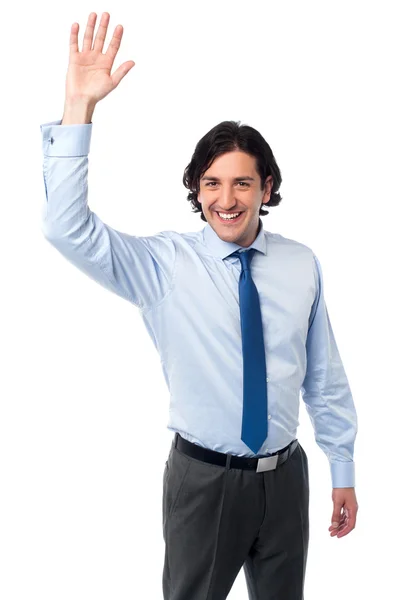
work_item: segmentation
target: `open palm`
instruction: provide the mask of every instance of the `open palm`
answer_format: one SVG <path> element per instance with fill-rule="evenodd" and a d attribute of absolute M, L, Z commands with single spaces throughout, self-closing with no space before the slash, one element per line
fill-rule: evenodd
<path fill-rule="evenodd" d="M 112 38 L 105 54 L 102 53 L 110 17 L 109 13 L 104 12 L 102 16 L 93 45 L 93 34 L 97 17 L 96 13 L 90 13 L 83 41 L 82 52 L 78 47 L 78 41 L 79 23 L 74 23 L 71 28 L 69 62 L 66 80 L 66 98 L 84 98 L 95 104 L 116 88 L 122 79 L 134 65 L 134 61 L 128 61 L 124 63 L 111 75 L 111 71 L 115 58 L 120 46 L 123 33 L 122 24 L 116 27 Z"/>

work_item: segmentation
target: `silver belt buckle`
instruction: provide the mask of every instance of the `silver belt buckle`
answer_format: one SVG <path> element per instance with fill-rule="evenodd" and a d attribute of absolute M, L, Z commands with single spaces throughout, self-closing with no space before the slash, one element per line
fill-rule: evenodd
<path fill-rule="evenodd" d="M 278 460 L 278 455 L 274 455 L 269 457 L 265 457 L 258 459 L 258 462 L 256 471 L 257 473 L 276 469 L 277 464 Z"/>

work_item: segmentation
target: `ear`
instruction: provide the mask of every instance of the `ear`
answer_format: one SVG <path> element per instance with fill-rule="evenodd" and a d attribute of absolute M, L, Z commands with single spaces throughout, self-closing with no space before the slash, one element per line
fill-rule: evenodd
<path fill-rule="evenodd" d="M 265 204 L 270 200 L 271 192 L 273 184 L 273 179 L 271 175 L 270 175 L 266 178 L 265 183 L 265 189 L 264 194 L 262 200 L 262 204 Z"/>

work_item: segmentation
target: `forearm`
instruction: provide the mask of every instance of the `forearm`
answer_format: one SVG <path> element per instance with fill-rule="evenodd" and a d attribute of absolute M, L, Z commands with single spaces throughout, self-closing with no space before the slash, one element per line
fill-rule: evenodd
<path fill-rule="evenodd" d="M 355 487 L 354 445 L 357 433 L 357 416 L 349 386 L 343 391 L 341 396 L 338 389 L 336 394 L 332 393 L 324 394 L 322 389 L 318 395 L 305 394 L 306 407 L 312 423 L 315 434 L 315 440 L 329 460 L 332 484 L 333 488 L 348 487 Z"/>
<path fill-rule="evenodd" d="M 69 244 L 79 243 L 83 241 L 75 238 L 84 235 L 91 235 L 86 230 L 88 225 L 89 210 L 87 204 L 88 185 L 87 181 L 88 161 L 92 124 L 79 124 L 62 127 L 60 120 L 41 125 L 43 154 L 43 174 L 46 195 L 43 210 L 43 233 L 52 239 L 61 238 L 66 242 L 69 237 Z"/>

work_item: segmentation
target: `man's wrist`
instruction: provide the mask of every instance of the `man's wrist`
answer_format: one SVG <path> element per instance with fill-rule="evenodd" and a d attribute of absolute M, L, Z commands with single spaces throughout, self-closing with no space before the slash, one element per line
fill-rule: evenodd
<path fill-rule="evenodd" d="M 61 125 L 82 124 L 90 124 L 92 120 L 93 112 L 96 104 L 85 98 L 78 98 L 76 99 L 69 99 L 65 101 L 64 110 Z"/>

